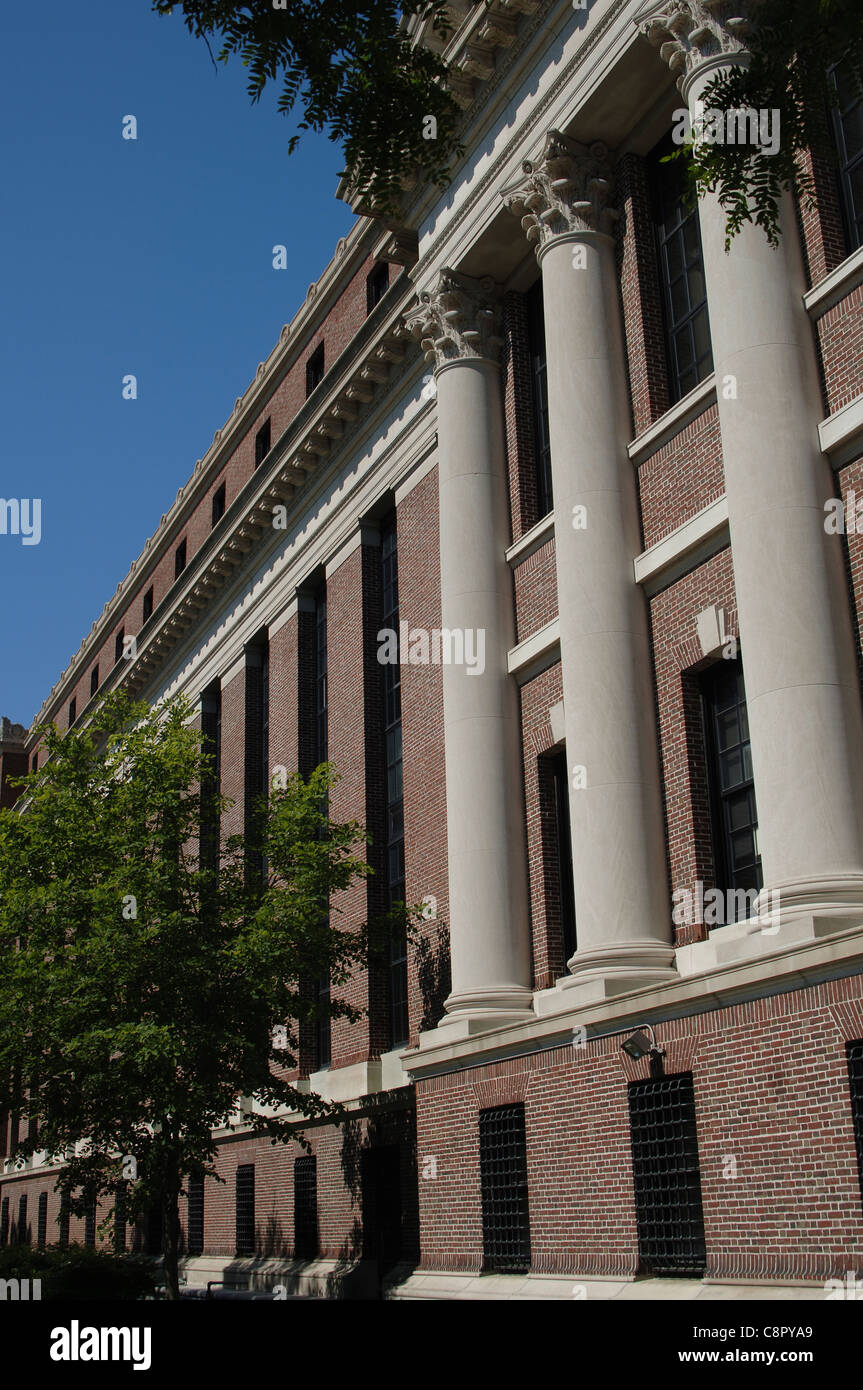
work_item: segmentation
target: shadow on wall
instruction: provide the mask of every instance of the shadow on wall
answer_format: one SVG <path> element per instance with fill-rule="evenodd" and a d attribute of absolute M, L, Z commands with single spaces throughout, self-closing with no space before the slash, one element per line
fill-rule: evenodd
<path fill-rule="evenodd" d="M 451 991 L 451 966 L 449 934 L 445 923 L 439 923 L 437 939 L 433 941 L 430 936 L 424 936 L 418 941 L 415 952 L 418 984 L 423 1006 L 423 1012 L 419 1031 L 426 1031 L 435 1027 L 445 1014 L 444 1003 Z"/>
<path fill-rule="evenodd" d="M 341 1160 L 345 1183 L 351 1195 L 351 1206 L 358 1209 L 349 1236 L 339 1251 L 340 1265 L 359 1262 L 358 1291 L 352 1295 L 342 1286 L 341 1296 L 382 1298 L 384 1280 L 390 1285 L 406 1277 L 419 1261 L 419 1228 L 416 1117 L 412 1092 L 406 1088 L 365 1099 L 363 1117 L 348 1121 L 343 1128 Z"/>

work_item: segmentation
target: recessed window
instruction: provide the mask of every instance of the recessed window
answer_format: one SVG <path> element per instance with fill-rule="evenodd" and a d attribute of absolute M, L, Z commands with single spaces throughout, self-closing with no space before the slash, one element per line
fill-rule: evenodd
<path fill-rule="evenodd" d="M 45 1248 L 47 1241 L 47 1222 L 48 1192 L 43 1192 L 39 1194 L 37 1209 L 37 1246 L 41 1249 Z"/>
<path fill-rule="evenodd" d="M 226 509 L 226 486 L 224 482 L 215 490 L 212 496 L 211 511 L 211 527 L 215 527 L 224 514 Z"/>
<path fill-rule="evenodd" d="M 187 1184 L 188 1193 L 187 1200 L 187 1251 L 190 1256 L 203 1254 L 204 1242 L 204 1177 L 199 1175 L 189 1177 Z"/>
<path fill-rule="evenodd" d="M 529 1270 L 531 1259 L 524 1104 L 516 1104 L 479 1111 L 480 1173 L 484 1268 L 501 1272 L 524 1272 Z"/>
<path fill-rule="evenodd" d="M 38 769 L 38 751 L 33 754 L 31 761 L 31 771 L 35 773 Z"/>
<path fill-rule="evenodd" d="M 76 699 L 74 698 L 69 702 L 68 713 L 68 726 L 70 727 L 74 724 L 76 717 Z"/>
<path fill-rule="evenodd" d="M 144 593 L 142 613 L 142 620 L 145 624 L 153 613 L 154 601 L 154 590 L 152 586 Z"/>
<path fill-rule="evenodd" d="M 576 929 L 567 765 L 566 752 L 562 751 L 552 756 L 540 758 L 540 786 L 543 821 L 543 861 L 547 919 L 552 940 L 556 932 L 560 961 L 564 969 L 576 949 Z"/>
<path fill-rule="evenodd" d="M 115 1184 L 114 1193 L 114 1229 L 113 1236 L 114 1250 L 119 1253 L 125 1251 L 127 1234 L 127 1190 L 125 1181 L 120 1181 Z"/>
<path fill-rule="evenodd" d="M 297 1259 L 314 1259 L 319 1253 L 316 1156 L 306 1155 L 296 1159 L 294 1165 L 294 1254 Z"/>
<path fill-rule="evenodd" d="M 85 1246 L 94 1247 L 96 1243 L 96 1232 L 97 1204 L 95 1199 L 91 1199 L 88 1204 L 85 1210 L 85 1221 L 84 1242 Z"/>
<path fill-rule="evenodd" d="M 187 563 L 187 542 L 185 537 L 177 547 L 175 553 L 175 579 L 179 577 L 185 568 Z"/>
<path fill-rule="evenodd" d="M 858 1174 L 862 1196 L 863 1194 L 863 1040 L 855 1040 L 847 1044 L 846 1050 L 851 1100 L 852 1116 L 858 1163 Z"/>
<path fill-rule="evenodd" d="M 366 281 L 367 295 L 367 313 L 371 313 L 374 308 L 383 297 L 389 287 L 389 265 L 385 261 L 375 266 L 369 274 Z"/>
<path fill-rule="evenodd" d="M 665 163 L 661 161 L 676 148 L 669 139 L 661 144 L 651 155 L 654 208 L 660 280 L 663 292 L 664 321 L 671 395 L 674 401 L 678 401 L 713 371 L 713 363 L 698 207 L 685 201 L 686 183 L 684 163 L 678 159 Z"/>
<path fill-rule="evenodd" d="M 8 1244 L 9 1234 L 9 1197 L 3 1197 L 0 1206 L 0 1247 L 4 1247 Z"/>
<path fill-rule="evenodd" d="M 68 1194 L 63 1193 L 60 1198 L 60 1206 L 58 1226 L 58 1243 L 61 1248 L 68 1247 L 70 1239 L 70 1207 Z"/>
<path fill-rule="evenodd" d="M 271 447 L 271 422 L 269 417 L 258 431 L 255 438 L 255 469 L 261 464 L 269 452 Z"/>
<path fill-rule="evenodd" d="M 691 1073 L 634 1082 L 629 1085 L 630 1126 L 639 1256 L 639 1272 L 656 1276 L 701 1277 L 705 1271 L 706 1253 L 693 1082 Z"/>
<path fill-rule="evenodd" d="M 533 422 L 536 499 L 536 519 L 540 520 L 550 512 L 553 506 L 546 355 L 542 283 L 540 278 L 527 295 L 527 319 Z"/>
<path fill-rule="evenodd" d="M 237 1255 L 249 1255 L 255 1253 L 255 1164 L 250 1164 L 238 1165 L 236 1172 L 236 1191 L 235 1236 Z"/>
<path fill-rule="evenodd" d="M 385 852 L 386 858 L 386 888 L 390 907 L 405 901 L 405 890 L 402 718 L 401 701 L 401 668 L 399 663 L 382 664 L 384 707 L 384 785 L 386 824 Z M 405 930 L 400 927 L 394 931 L 390 946 L 389 991 L 391 1047 L 398 1047 L 408 1040 L 409 1028 L 407 939 Z M 382 627 L 399 632 L 398 558 L 396 517 L 392 515 L 383 525 L 381 535 Z"/>
<path fill-rule="evenodd" d="M 28 1225 L 27 1206 L 27 1194 L 22 1194 L 19 1198 L 18 1208 L 17 1241 L 20 1245 L 30 1245 L 30 1230 Z"/>
<path fill-rule="evenodd" d="M 308 359 L 306 365 L 306 397 L 308 398 L 324 378 L 324 346 L 322 342 Z"/>
<path fill-rule="evenodd" d="M 114 656 L 115 664 L 121 661 L 123 657 L 125 633 L 122 627 L 115 636 L 115 651 Z"/>
<path fill-rule="evenodd" d="M 98 664 L 92 668 L 90 679 L 90 694 L 91 698 L 96 695 L 99 688 L 99 667 Z"/>
<path fill-rule="evenodd" d="M 833 126 L 839 159 L 839 174 L 849 254 L 863 244 L 863 86 L 856 78 L 849 62 L 846 58 L 831 70 L 830 76 L 838 98 L 837 103 L 832 109 Z"/>
<path fill-rule="evenodd" d="M 724 892 L 729 903 L 728 919 L 734 921 L 749 916 L 750 897 L 761 889 L 763 881 L 758 839 L 758 820 L 752 766 L 745 689 L 741 662 L 722 659 L 710 668 L 701 679 L 712 825 L 716 887 Z"/>

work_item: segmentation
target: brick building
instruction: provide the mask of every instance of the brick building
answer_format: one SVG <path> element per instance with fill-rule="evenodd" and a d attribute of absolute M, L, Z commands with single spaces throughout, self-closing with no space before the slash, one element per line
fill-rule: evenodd
<path fill-rule="evenodd" d="M 655 1275 L 822 1283 L 863 1266 L 863 717 L 860 686 L 863 541 L 852 520 L 863 491 L 863 120 L 841 64 L 831 73 L 842 94 L 809 161 L 818 194 L 812 206 L 786 207 L 779 251 L 750 227 L 724 252 L 725 218 L 714 197 L 688 208 L 667 151 L 674 113 L 741 52 L 748 0 L 494 0 L 490 7 L 453 0 L 452 86 L 464 111 L 464 153 L 448 189 L 410 188 L 398 221 L 356 204 L 357 220 L 40 710 L 62 728 L 86 719 L 94 697 L 120 684 L 151 700 L 185 691 L 220 738 L 221 791 L 235 800 L 224 831 L 241 830 L 265 727 L 268 765 L 307 770 L 326 755 L 341 770 L 332 815 L 368 825 L 376 874 L 340 904 L 357 923 L 393 897 L 428 902 L 421 941 L 347 987 L 367 1016 L 306 1038 L 301 1070 L 311 1088 L 351 1104 L 350 1125 L 310 1127 L 311 1155 L 249 1138 L 240 1108 L 219 1138 L 224 1185 L 192 1189 L 184 1214 L 190 1280 L 240 1267 L 346 1293 L 397 1267 L 402 1295 L 464 1290 L 481 1271 L 523 1281 L 526 1293 L 570 1296 L 573 1278 Z M 49 1238 L 57 1213 L 50 1168 L 36 1164 L 1 1178 L 3 1237 Z M 0 735 L 0 785 L 39 755 L 34 738 L 5 720 Z M 407 631 L 397 667 L 378 662 L 379 630 Z M 94 1239 L 94 1219 L 71 1222 L 71 1239 Z"/>

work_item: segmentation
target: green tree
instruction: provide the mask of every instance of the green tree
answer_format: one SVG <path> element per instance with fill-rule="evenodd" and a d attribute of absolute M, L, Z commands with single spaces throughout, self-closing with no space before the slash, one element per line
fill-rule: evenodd
<path fill-rule="evenodd" d="M 748 7 L 753 21 L 744 41 L 752 58 L 746 66 L 736 65 L 720 72 L 706 87 L 703 98 L 706 109 L 726 112 L 744 109 L 778 112 L 780 136 L 777 152 L 768 154 L 757 145 L 697 142 L 684 146 L 678 156 L 687 160 L 692 193 L 715 192 L 726 214 L 726 248 L 747 222 L 761 227 L 771 244 L 777 245 L 781 234 L 780 205 L 784 193 L 789 190 L 806 204 L 814 191 L 803 157 L 807 150 L 828 148 L 824 129 L 829 108 L 837 102 L 837 88 L 829 73 L 841 61 L 841 83 L 845 92 L 863 92 L 863 6 L 859 0 L 759 0 Z"/>
<path fill-rule="evenodd" d="M 365 841 L 360 825 L 330 823 L 326 801 L 335 776 L 327 765 L 272 791 L 260 824 L 261 844 L 245 847 L 240 838 L 198 840 L 200 825 L 228 804 L 215 797 L 211 763 L 183 700 L 153 710 L 118 695 L 107 698 L 88 729 L 61 735 L 51 726 L 43 731 L 48 760 L 27 777 L 17 809 L 0 811 L 0 1105 L 30 1118 L 15 1157 L 42 1150 L 63 1163 L 58 1184 L 79 1216 L 98 1193 L 113 1196 L 125 1179 L 126 1213 L 131 1219 L 161 1203 L 165 1273 L 169 1297 L 178 1297 L 179 1200 L 187 1174 L 215 1174 L 213 1129 L 223 1124 L 243 1095 L 265 1109 L 245 1116 L 253 1131 L 283 1142 L 298 1136 L 298 1116 L 339 1118 L 341 1110 L 283 1079 L 296 1060 L 298 1026 L 325 1010 L 353 1020 L 359 1013 L 342 1001 L 309 1000 L 302 982 L 327 970 L 337 986 L 367 953 L 369 930 L 343 927 L 329 896 L 371 871 L 356 849 Z M 266 855 L 267 879 L 244 872 L 244 857 L 251 847 Z"/>
<path fill-rule="evenodd" d="M 297 130 L 326 131 L 330 139 L 341 144 L 352 181 L 362 190 L 372 190 L 377 206 L 395 208 L 403 185 L 419 172 L 430 181 L 444 184 L 451 159 L 458 147 L 457 128 L 460 111 L 443 84 L 447 69 L 440 55 L 413 40 L 406 22 L 417 16 L 429 19 L 437 34 L 447 34 L 446 0 L 288 0 L 279 9 L 269 0 L 240 3 L 236 0 L 152 0 L 154 12 L 166 16 L 179 9 L 191 34 L 220 45 L 217 58 L 224 63 L 237 54 L 249 71 L 248 93 L 256 103 L 269 82 L 279 83 L 278 109 L 289 115 L 298 105 L 303 113 Z M 291 152 L 300 137 L 296 132 L 286 146 Z"/>

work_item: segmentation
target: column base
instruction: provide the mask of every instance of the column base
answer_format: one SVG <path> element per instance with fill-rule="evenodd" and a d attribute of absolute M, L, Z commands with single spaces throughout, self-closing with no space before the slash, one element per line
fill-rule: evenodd
<path fill-rule="evenodd" d="M 445 1002 L 446 1015 L 433 1030 L 420 1035 L 419 1045 L 439 1046 L 442 1040 L 441 1035 L 445 1034 L 447 1040 L 470 1037 L 475 1034 L 510 1025 L 528 1022 L 536 1017 L 533 1006 L 533 991 L 523 986 L 503 986 L 496 988 L 452 994 Z"/>
<path fill-rule="evenodd" d="M 556 1012 L 554 996 L 558 991 L 564 996 L 567 1007 L 601 1001 L 642 988 L 668 983 L 678 977 L 674 963 L 676 953 L 672 944 L 648 939 L 640 941 L 629 941 L 592 950 L 577 951 L 568 963 L 570 974 L 557 982 L 555 990 L 546 992 L 541 1002 L 537 999 L 537 1012 L 548 1013 Z"/>
<path fill-rule="evenodd" d="M 755 909 L 759 917 L 770 919 L 772 924 L 778 923 L 780 937 L 783 924 L 790 923 L 799 918 L 823 919 L 826 923 L 830 918 L 863 920 L 863 872 L 839 875 L 824 875 L 811 877 L 803 881 L 790 881 L 774 883 L 763 889 L 756 900 Z M 837 925 L 836 930 L 843 929 Z"/>

